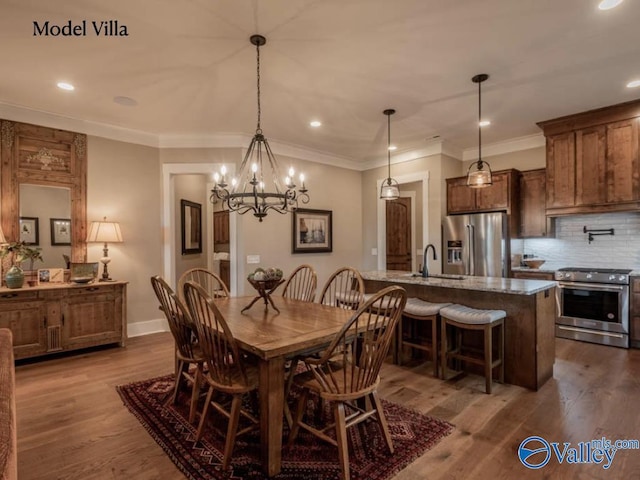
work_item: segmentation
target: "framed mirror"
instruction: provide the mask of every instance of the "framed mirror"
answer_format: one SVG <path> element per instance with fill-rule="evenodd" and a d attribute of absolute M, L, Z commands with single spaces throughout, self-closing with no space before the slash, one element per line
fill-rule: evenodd
<path fill-rule="evenodd" d="M 0 120 L 0 156 L 1 164 L 0 193 L 2 197 L 2 229 L 8 241 L 20 240 L 21 228 L 20 217 L 38 218 L 40 246 L 43 250 L 44 268 L 67 267 L 63 255 L 70 256 L 72 262 L 86 262 L 86 240 L 87 231 L 86 210 L 86 135 L 62 130 L 5 120 Z M 51 219 L 69 219 L 69 245 L 50 245 L 50 232 L 43 231 L 50 228 Z M 50 252 L 45 252 L 45 248 L 56 248 Z"/>
<path fill-rule="evenodd" d="M 198 254 L 202 253 L 202 219 L 201 204 L 182 199 L 180 200 L 181 215 L 181 235 L 182 255 L 191 254 Z"/>

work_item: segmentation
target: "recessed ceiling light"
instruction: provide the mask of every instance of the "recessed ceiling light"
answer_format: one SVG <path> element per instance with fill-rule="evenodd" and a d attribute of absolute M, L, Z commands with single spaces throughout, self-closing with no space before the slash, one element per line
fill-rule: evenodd
<path fill-rule="evenodd" d="M 316 128 L 322 126 L 322 122 L 321 122 L 317 120 L 314 120 L 309 123 L 310 126 Z"/>
<path fill-rule="evenodd" d="M 483 120 L 479 122 L 479 126 L 482 127 L 483 127 L 487 126 L 491 124 L 491 121 L 487 120 Z"/>
<path fill-rule="evenodd" d="M 58 88 L 69 91 L 71 91 L 75 90 L 75 88 L 72 84 L 64 82 L 58 82 L 57 84 Z"/>
<path fill-rule="evenodd" d="M 603 0 L 599 3 L 598 8 L 601 10 L 607 10 L 615 8 L 623 2 L 623 0 Z"/>
<path fill-rule="evenodd" d="M 134 106 L 138 105 L 138 102 L 134 99 L 129 97 L 123 96 L 115 96 L 113 99 L 114 103 L 124 106 Z"/>
<path fill-rule="evenodd" d="M 397 150 L 397 146 L 394 145 L 390 145 L 388 148 L 389 151 L 393 151 Z"/>
<path fill-rule="evenodd" d="M 640 87 L 640 80 L 632 80 L 634 81 L 630 81 L 626 86 L 628 88 L 633 88 Z"/>

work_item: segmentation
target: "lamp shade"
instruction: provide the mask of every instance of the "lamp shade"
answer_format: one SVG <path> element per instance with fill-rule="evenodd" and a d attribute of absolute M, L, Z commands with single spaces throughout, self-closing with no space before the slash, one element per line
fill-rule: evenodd
<path fill-rule="evenodd" d="M 120 226 L 117 222 L 108 222 L 106 219 L 102 221 L 93 221 L 90 226 L 86 242 L 117 243 L 123 242 Z"/>

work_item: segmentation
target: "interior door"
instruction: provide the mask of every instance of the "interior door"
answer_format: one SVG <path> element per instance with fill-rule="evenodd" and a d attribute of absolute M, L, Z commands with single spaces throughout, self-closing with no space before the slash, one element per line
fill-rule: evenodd
<path fill-rule="evenodd" d="M 398 199 L 386 202 L 386 266 L 387 270 L 391 270 L 412 271 L 411 241 L 411 199 L 408 197 L 402 197 Z"/>

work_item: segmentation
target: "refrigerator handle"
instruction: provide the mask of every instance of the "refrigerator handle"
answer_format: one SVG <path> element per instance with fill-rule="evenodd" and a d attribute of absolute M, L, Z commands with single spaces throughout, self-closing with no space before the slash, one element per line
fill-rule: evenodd
<path fill-rule="evenodd" d="M 466 225 L 467 230 L 468 250 L 467 248 L 468 253 L 468 257 L 465 263 L 465 275 L 474 275 L 475 266 L 474 263 L 474 250 L 475 250 L 473 226 L 469 224 Z"/>
<path fill-rule="evenodd" d="M 475 269 L 475 243 L 476 239 L 475 234 L 475 226 L 471 224 L 468 225 L 469 235 L 469 275 L 473 276 L 476 274 Z"/>

